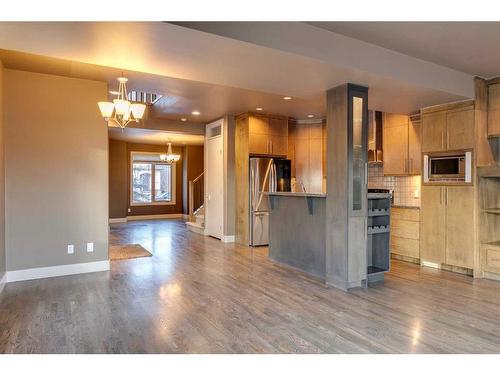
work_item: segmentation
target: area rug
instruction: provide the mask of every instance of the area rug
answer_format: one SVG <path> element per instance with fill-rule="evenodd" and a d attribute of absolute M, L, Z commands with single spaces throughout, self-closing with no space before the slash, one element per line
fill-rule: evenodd
<path fill-rule="evenodd" d="M 123 260 L 144 257 L 150 257 L 153 255 L 139 244 L 126 244 L 124 245 L 115 245 L 109 247 L 109 260 Z"/>

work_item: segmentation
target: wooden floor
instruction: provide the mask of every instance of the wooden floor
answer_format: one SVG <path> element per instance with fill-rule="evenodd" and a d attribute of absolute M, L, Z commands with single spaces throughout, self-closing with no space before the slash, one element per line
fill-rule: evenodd
<path fill-rule="evenodd" d="M 395 261 L 383 284 L 349 293 L 327 288 L 321 283 L 301 273 L 268 261 L 266 248 L 251 249 L 223 243 L 217 240 L 186 231 L 185 224 L 179 221 L 151 221 L 112 225 L 110 244 L 138 243 L 153 253 L 153 257 L 112 262 L 111 271 L 8 284 L 0 297 L 0 352 L 11 353 L 340 353 L 500 353 L 500 283 L 483 280 Z"/>

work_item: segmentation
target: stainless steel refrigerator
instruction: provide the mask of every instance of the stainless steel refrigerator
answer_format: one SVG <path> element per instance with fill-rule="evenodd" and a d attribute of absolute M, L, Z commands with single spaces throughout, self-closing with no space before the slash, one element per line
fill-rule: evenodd
<path fill-rule="evenodd" d="M 262 193 L 268 192 L 285 191 L 291 191 L 291 160 L 254 157 L 250 159 L 250 187 L 249 191 L 250 209 L 250 245 L 253 246 L 269 245 L 269 201 L 268 196 Z"/>

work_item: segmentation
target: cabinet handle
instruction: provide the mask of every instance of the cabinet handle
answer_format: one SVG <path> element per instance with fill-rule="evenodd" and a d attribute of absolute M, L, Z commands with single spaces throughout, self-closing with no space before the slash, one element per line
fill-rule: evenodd
<path fill-rule="evenodd" d="M 446 149 L 450 148 L 449 147 L 449 133 L 446 128 L 445 132 L 446 130 Z"/>
<path fill-rule="evenodd" d="M 446 197 L 445 201 L 446 207 L 448 204 L 448 188 L 444 188 L 446 193 Z"/>
<path fill-rule="evenodd" d="M 441 133 L 441 148 L 444 148 L 444 130 L 442 130 Z"/>
<path fill-rule="evenodd" d="M 443 195 L 443 189 L 445 188 L 441 188 L 440 191 L 440 205 L 442 205 Z"/>
<path fill-rule="evenodd" d="M 409 170 L 409 174 L 411 174 L 413 170 L 413 159 L 411 158 L 409 159 L 410 163 Z"/>

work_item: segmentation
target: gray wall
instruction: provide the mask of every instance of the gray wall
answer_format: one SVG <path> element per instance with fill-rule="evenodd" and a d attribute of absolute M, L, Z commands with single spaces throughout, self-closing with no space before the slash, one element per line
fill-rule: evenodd
<path fill-rule="evenodd" d="M 102 82 L 4 69 L 4 90 L 10 94 L 4 97 L 5 165 L 7 178 L 5 187 L 6 209 L 6 233 L 7 271 L 106 260 L 108 256 L 108 142 L 107 127 L 98 110 L 97 101 L 107 100 L 107 84 Z M 85 249 L 86 242 L 94 242 L 94 253 L 87 253 Z M 67 254 L 67 244 L 75 244 L 75 254 Z"/>
<path fill-rule="evenodd" d="M 2 62 L 0 59 L 0 281 L 4 277 L 6 270 L 6 263 L 5 240 L 5 175 L 4 152 L 3 120 L 3 71 L 4 73 Z"/>
<path fill-rule="evenodd" d="M 109 142 L 109 218 L 124 218 L 127 216 L 128 198 L 128 162 L 127 143 L 123 141 L 110 139 Z"/>

